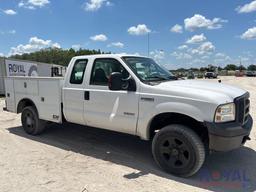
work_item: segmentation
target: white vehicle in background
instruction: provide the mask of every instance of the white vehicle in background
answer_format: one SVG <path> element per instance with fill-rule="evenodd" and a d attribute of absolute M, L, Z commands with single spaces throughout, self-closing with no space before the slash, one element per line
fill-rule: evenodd
<path fill-rule="evenodd" d="M 205 78 L 207 78 L 212 79 L 210 78 L 216 79 L 218 76 L 218 74 L 214 72 L 206 72 L 205 74 Z"/>
<path fill-rule="evenodd" d="M 249 112 L 250 103 L 248 92 L 242 89 L 219 83 L 213 83 L 204 81 L 186 80 L 178 80 L 169 72 L 149 58 L 129 55 L 111 55 L 78 56 L 73 58 L 68 67 L 65 78 L 12 77 L 5 78 L 6 96 L 6 111 L 17 113 L 22 113 L 21 119 L 24 130 L 29 134 L 36 135 L 42 133 L 48 121 L 58 123 L 70 122 L 82 125 L 106 129 L 138 136 L 145 140 L 152 140 L 152 152 L 155 160 L 160 167 L 171 174 L 186 177 L 193 175 L 201 168 L 209 151 L 228 151 L 239 148 L 248 140 L 253 122 Z"/>

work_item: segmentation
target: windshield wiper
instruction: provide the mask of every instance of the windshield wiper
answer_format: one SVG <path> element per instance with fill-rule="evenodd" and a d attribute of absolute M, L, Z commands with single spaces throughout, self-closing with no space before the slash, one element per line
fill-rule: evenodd
<path fill-rule="evenodd" d="M 146 78 L 149 79 L 156 79 L 162 81 L 174 80 L 178 80 L 178 78 L 174 76 L 162 77 L 164 76 L 150 76 Z"/>
<path fill-rule="evenodd" d="M 169 80 L 167 78 L 156 76 L 150 76 L 152 77 L 147 77 L 147 79 L 152 79 L 165 80 Z"/>
<path fill-rule="evenodd" d="M 150 76 L 145 79 L 154 79 L 163 80 L 167 80 L 169 79 L 161 76 Z"/>
<path fill-rule="evenodd" d="M 168 79 L 171 80 L 177 80 L 179 79 L 175 76 L 169 76 Z"/>

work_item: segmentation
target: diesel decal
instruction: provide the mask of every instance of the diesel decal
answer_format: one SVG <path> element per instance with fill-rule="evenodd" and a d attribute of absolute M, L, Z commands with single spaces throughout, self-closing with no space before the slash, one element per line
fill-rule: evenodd
<path fill-rule="evenodd" d="M 124 115 L 134 116 L 135 114 L 136 113 L 124 112 Z"/>
<path fill-rule="evenodd" d="M 141 100 L 144 101 L 150 102 L 154 102 L 154 98 L 142 97 L 141 96 Z"/>

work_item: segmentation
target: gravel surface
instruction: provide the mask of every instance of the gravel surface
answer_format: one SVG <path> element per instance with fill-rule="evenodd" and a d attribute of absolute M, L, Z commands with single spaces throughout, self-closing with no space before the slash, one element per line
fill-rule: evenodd
<path fill-rule="evenodd" d="M 4 103 L 4 99 L 0 97 L 0 192 L 23 192 L 47 191 L 62 192 L 66 191 L 73 192 L 112 192 L 116 191 L 129 192 L 154 191 L 158 192 L 181 191 L 203 191 L 207 190 L 214 191 L 256 191 L 256 135 L 255 124 L 251 136 L 251 141 L 247 142 L 245 146 L 237 150 L 231 152 L 214 154 L 207 158 L 206 162 L 203 166 L 201 172 L 190 178 L 186 179 L 175 177 L 162 172 L 156 165 L 153 160 L 151 154 L 150 143 L 143 141 L 136 137 L 102 130 L 68 124 L 63 126 L 53 124 L 48 126 L 48 129 L 41 135 L 36 137 L 25 134 L 21 127 L 20 119 L 20 115 L 4 112 L 2 110 Z M 256 121 L 256 78 L 245 78 L 223 77 L 221 82 L 238 86 L 247 90 L 251 93 L 251 113 Z"/>

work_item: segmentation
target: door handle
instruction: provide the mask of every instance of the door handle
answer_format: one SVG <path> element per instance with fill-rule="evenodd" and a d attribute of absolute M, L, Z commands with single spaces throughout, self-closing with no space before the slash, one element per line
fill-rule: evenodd
<path fill-rule="evenodd" d="M 84 94 L 84 100 L 89 100 L 90 98 L 90 92 L 89 91 L 85 91 Z"/>

